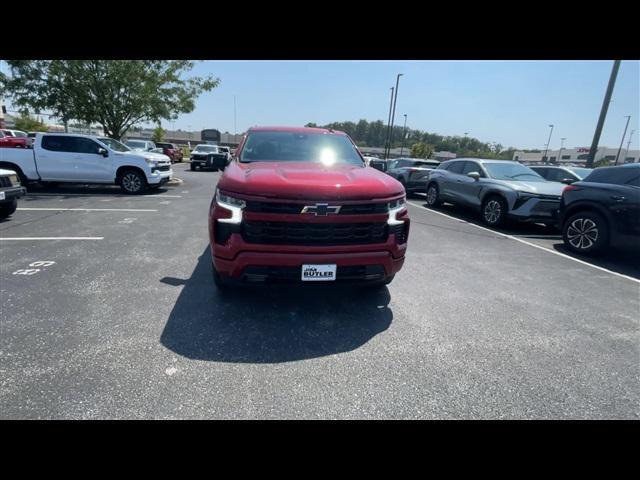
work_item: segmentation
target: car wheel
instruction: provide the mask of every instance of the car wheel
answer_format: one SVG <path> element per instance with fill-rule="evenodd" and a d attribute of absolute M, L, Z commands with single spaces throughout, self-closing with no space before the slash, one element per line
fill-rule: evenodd
<path fill-rule="evenodd" d="M 14 213 L 16 211 L 17 207 L 17 201 L 18 200 L 14 199 L 10 202 L 8 202 L 0 205 L 0 219 L 4 219 L 8 217 Z"/>
<path fill-rule="evenodd" d="M 127 170 L 121 175 L 120 180 L 120 184 L 121 188 L 125 193 L 130 194 L 139 194 L 145 191 L 146 187 L 146 179 L 142 173 L 138 171 L 134 170 Z"/>
<path fill-rule="evenodd" d="M 587 254 L 596 254 L 600 252 L 608 245 L 609 229 L 605 219 L 599 214 L 594 212 L 586 211 L 572 215 L 569 219 L 564 222 L 562 230 L 564 244 L 570 250 L 576 253 Z"/>
<path fill-rule="evenodd" d="M 507 215 L 508 209 L 506 201 L 501 197 L 493 195 L 485 200 L 482 205 L 482 219 L 484 223 L 492 227 L 497 227 L 504 224 Z"/>
<path fill-rule="evenodd" d="M 195 171 L 196 169 L 196 164 L 195 166 L 192 162 L 190 165 L 190 169 L 191 171 Z"/>
<path fill-rule="evenodd" d="M 439 206 L 443 203 L 439 198 L 439 190 L 436 184 L 433 183 L 428 186 L 426 193 L 426 202 L 429 207 L 435 207 Z"/>

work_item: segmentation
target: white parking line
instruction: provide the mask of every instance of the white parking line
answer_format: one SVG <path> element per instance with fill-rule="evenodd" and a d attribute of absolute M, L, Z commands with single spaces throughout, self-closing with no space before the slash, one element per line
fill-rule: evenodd
<path fill-rule="evenodd" d="M 55 240 L 103 240 L 105 237 L 0 237 L 0 241 L 35 241 L 44 240 L 48 241 Z"/>
<path fill-rule="evenodd" d="M 415 207 L 420 208 L 429 212 L 440 215 L 459 222 L 467 224 L 486 231 L 502 237 L 507 238 L 544 251 L 556 255 L 560 256 L 584 265 L 634 282 L 640 284 L 640 280 L 635 278 L 612 271 L 607 269 L 578 259 L 554 250 L 535 244 L 514 236 L 497 232 L 470 222 L 427 208 L 409 201 L 406 202 Z"/>
<path fill-rule="evenodd" d="M 103 208 L 105 209 L 97 208 L 93 209 L 89 208 L 33 208 L 27 207 L 25 208 L 19 208 L 16 210 L 23 211 L 80 211 L 91 212 L 95 211 L 134 212 L 157 212 L 157 209 L 115 209 Z"/>

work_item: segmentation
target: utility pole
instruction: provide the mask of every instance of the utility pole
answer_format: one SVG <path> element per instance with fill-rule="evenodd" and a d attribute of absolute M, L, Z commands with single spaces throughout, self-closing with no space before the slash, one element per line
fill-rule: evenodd
<path fill-rule="evenodd" d="M 613 64 L 612 70 L 599 117 L 589 154 L 585 166 L 587 168 L 593 168 L 594 160 L 596 155 L 601 134 L 610 102 L 621 61 L 616 59 Z"/>
<path fill-rule="evenodd" d="M 236 119 L 237 121 L 236 112 L 236 97 L 234 94 L 234 140 L 235 142 L 235 137 L 237 134 L 237 126 Z"/>
<path fill-rule="evenodd" d="M 389 89 L 391 90 L 391 94 L 389 111 L 387 129 L 385 140 L 384 160 L 388 160 L 387 149 L 388 151 L 389 134 L 391 122 L 391 115 L 393 104 L 394 86 Z"/>
<path fill-rule="evenodd" d="M 390 137 L 389 144 L 389 154 L 392 147 L 393 137 L 393 131 L 395 116 L 395 110 L 396 108 L 398 91 L 399 81 L 400 76 L 404 76 L 401 73 L 397 75 L 395 90 L 395 94 L 393 106 L 393 111 L 391 119 Z"/>
<path fill-rule="evenodd" d="M 622 147 L 624 141 L 631 116 L 626 116 L 627 120 L 624 131 L 621 141 L 621 143 L 617 153 L 614 165 L 617 165 L 619 157 Z"/>
<path fill-rule="evenodd" d="M 550 141 L 554 126 L 552 124 L 548 126 L 551 127 L 549 136 L 548 141 L 545 147 L 545 151 L 543 155 L 542 161 L 548 163 L 547 155 L 548 149 L 550 145 Z"/>

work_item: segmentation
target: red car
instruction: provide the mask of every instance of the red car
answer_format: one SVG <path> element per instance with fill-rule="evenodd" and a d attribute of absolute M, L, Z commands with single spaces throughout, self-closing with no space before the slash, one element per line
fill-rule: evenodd
<path fill-rule="evenodd" d="M 11 148 L 29 148 L 31 144 L 29 137 L 19 137 L 6 134 L 4 130 L 0 130 L 0 147 Z"/>
<path fill-rule="evenodd" d="M 174 144 L 169 143 L 155 142 L 157 148 L 163 148 L 163 153 L 168 156 L 172 162 L 181 162 L 183 155 L 182 151 Z"/>
<path fill-rule="evenodd" d="M 405 202 L 405 189 L 396 179 L 367 166 L 351 139 L 343 132 L 314 128 L 256 127 L 249 130 L 241 142 L 236 156 L 221 176 L 209 211 L 209 233 L 214 282 L 220 288 L 241 284 L 275 282 L 321 282 L 387 285 L 402 267 L 407 247 L 410 222 Z"/>

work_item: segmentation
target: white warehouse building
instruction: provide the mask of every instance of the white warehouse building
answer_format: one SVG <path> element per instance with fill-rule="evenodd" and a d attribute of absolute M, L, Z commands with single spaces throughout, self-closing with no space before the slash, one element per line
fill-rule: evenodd
<path fill-rule="evenodd" d="M 576 148 L 564 148 L 561 150 L 549 150 L 546 155 L 549 163 L 582 165 L 586 162 L 589 152 L 589 147 L 580 147 Z M 545 151 L 535 152 L 514 151 L 513 160 L 526 164 L 531 164 L 544 163 L 543 156 Z M 640 162 L 640 150 L 627 150 L 623 146 L 618 160 L 618 164 L 631 163 L 636 163 Z M 600 160 L 608 160 L 613 163 L 619 148 L 599 147 L 596 153 L 594 160 L 596 162 Z"/>

